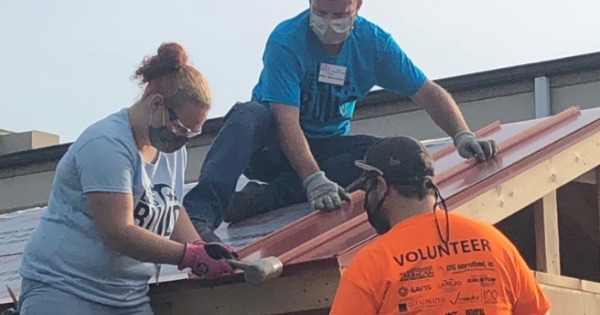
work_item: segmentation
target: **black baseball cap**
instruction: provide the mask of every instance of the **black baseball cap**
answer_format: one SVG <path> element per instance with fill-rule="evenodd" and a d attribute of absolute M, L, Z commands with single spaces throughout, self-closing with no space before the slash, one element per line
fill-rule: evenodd
<path fill-rule="evenodd" d="M 355 161 L 355 165 L 364 170 L 364 173 L 356 180 L 345 189 L 350 192 L 361 189 L 366 180 L 375 176 L 383 176 L 387 183 L 391 184 L 412 185 L 417 185 L 423 182 L 424 177 L 430 177 L 434 175 L 434 159 L 426 147 L 419 141 L 414 138 L 407 136 L 397 136 L 383 139 L 372 146 L 367 152 L 364 159 Z"/>

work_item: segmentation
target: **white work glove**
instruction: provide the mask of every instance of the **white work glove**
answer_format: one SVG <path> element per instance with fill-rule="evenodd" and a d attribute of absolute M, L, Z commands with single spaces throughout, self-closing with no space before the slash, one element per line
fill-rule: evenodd
<path fill-rule="evenodd" d="M 476 155 L 477 160 L 481 162 L 488 160 L 492 157 L 495 156 L 498 150 L 498 145 L 496 141 L 492 139 L 477 139 L 474 134 L 470 131 L 463 131 L 456 134 L 453 139 L 454 144 L 460 156 L 466 159 Z"/>
<path fill-rule="evenodd" d="M 319 171 L 307 177 L 303 182 L 303 185 L 306 190 L 307 198 L 311 205 L 315 209 L 324 210 L 328 211 L 340 208 L 342 200 L 350 201 L 350 197 L 348 193 L 334 182 L 327 179 L 323 171 Z"/>

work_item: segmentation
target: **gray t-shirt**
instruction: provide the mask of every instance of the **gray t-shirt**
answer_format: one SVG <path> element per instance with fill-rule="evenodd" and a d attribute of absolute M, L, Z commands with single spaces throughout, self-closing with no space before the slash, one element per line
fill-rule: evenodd
<path fill-rule="evenodd" d="M 48 207 L 25 249 L 20 270 L 22 277 L 42 282 L 83 298 L 100 303 L 115 306 L 130 306 L 148 302 L 148 281 L 156 272 L 155 264 L 141 262 L 118 253 L 110 248 L 99 233 L 86 197 L 88 192 L 115 192 L 132 194 L 134 199 L 134 218 L 137 225 L 167 238 L 172 234 L 179 212 L 183 196 L 184 174 L 187 158 L 185 148 L 170 154 L 160 153 L 155 164 L 147 164 L 142 159 L 132 135 L 127 109 L 123 109 L 88 127 L 71 146 L 58 164 L 49 200 Z"/>

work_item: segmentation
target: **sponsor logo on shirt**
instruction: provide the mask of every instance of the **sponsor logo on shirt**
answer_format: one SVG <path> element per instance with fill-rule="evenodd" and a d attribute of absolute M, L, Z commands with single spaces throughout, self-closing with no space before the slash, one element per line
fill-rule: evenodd
<path fill-rule="evenodd" d="M 444 313 L 444 315 L 458 315 L 458 312 L 456 311 L 452 311 Z"/>
<path fill-rule="evenodd" d="M 398 305 L 399 311 L 400 312 L 408 312 L 408 308 L 407 303 L 401 303 Z"/>
<path fill-rule="evenodd" d="M 408 286 L 410 287 L 404 286 L 403 286 L 398 290 L 398 294 L 402 297 L 406 297 L 407 296 L 411 293 L 416 293 L 428 291 L 432 290 L 432 289 L 431 285 L 427 284 L 428 285 Z"/>
<path fill-rule="evenodd" d="M 470 293 L 472 294 L 464 294 L 460 291 L 459 291 L 454 299 L 449 300 L 449 301 L 452 305 L 468 303 L 479 303 L 481 299 L 480 295 L 478 294 Z"/>
<path fill-rule="evenodd" d="M 495 277 L 491 277 L 487 275 L 483 274 L 479 275 L 472 275 L 467 279 L 467 283 L 477 283 L 481 285 L 483 287 L 491 287 L 495 285 L 496 283 L 496 279 Z"/>
<path fill-rule="evenodd" d="M 424 267 L 415 267 L 408 270 L 404 272 L 401 272 L 400 277 L 400 281 L 402 282 L 407 281 L 411 281 L 429 278 L 431 278 L 435 276 L 432 266 L 428 266 Z"/>
<path fill-rule="evenodd" d="M 490 304 L 496 304 L 497 302 L 498 297 L 498 293 L 496 289 L 484 289 L 481 291 L 481 295 L 483 303 Z"/>
<path fill-rule="evenodd" d="M 406 297 L 410 292 L 410 291 L 407 287 L 403 286 L 398 290 L 398 294 L 402 297 Z"/>
<path fill-rule="evenodd" d="M 493 261 L 469 261 L 471 262 L 462 263 L 450 264 L 446 265 L 446 271 L 454 273 L 459 273 L 467 271 L 480 270 L 495 270 L 494 263 Z"/>
<path fill-rule="evenodd" d="M 484 309 L 479 308 L 477 309 L 468 309 L 465 311 L 465 315 L 485 315 L 485 313 Z"/>
<path fill-rule="evenodd" d="M 460 287 L 462 283 L 460 280 L 456 280 L 452 278 L 448 278 L 450 279 L 445 279 L 440 283 L 439 283 L 437 287 L 445 292 L 455 292 Z"/>
<path fill-rule="evenodd" d="M 146 190 L 140 199 L 137 203 L 134 209 L 134 216 L 135 224 L 159 235 L 169 237 L 173 231 L 181 206 L 171 187 L 164 184 L 153 185 L 150 196 Z"/>
<path fill-rule="evenodd" d="M 405 252 L 393 257 L 398 265 L 402 266 L 406 263 L 414 263 L 426 260 L 433 260 L 447 256 L 457 255 L 474 252 L 491 251 L 490 245 L 488 239 L 469 239 L 465 240 L 462 240 L 450 242 L 446 244 L 442 244 L 430 245 Z"/>
<path fill-rule="evenodd" d="M 420 309 L 430 307 L 434 307 L 438 306 L 446 301 L 444 297 L 437 297 L 433 298 L 427 298 L 404 302 L 398 304 L 398 308 L 399 312 L 408 312 L 414 309 Z"/>

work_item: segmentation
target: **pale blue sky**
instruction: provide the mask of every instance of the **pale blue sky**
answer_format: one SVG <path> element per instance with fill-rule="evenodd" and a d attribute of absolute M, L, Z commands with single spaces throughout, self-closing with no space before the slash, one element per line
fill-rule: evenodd
<path fill-rule="evenodd" d="M 0 8 L 0 128 L 15 131 L 41 130 L 61 135 L 61 143 L 73 141 L 85 127 L 109 114 L 134 103 L 140 95 L 140 88 L 129 78 L 143 57 L 154 53 L 162 41 L 177 41 L 186 48 L 194 65 L 206 75 L 213 90 L 214 108 L 209 117 L 223 116 L 235 101 L 247 100 L 261 68 L 261 55 L 267 36 L 277 23 L 295 15 L 308 7 L 308 0 L 200 0 L 192 1 L 124 0 L 1 0 Z M 391 33 L 415 63 L 434 79 L 600 51 L 600 23 L 597 16 L 600 6 L 598 0 L 508 0 L 496 1 L 474 0 L 365 0 L 360 14 L 378 24 Z"/>

